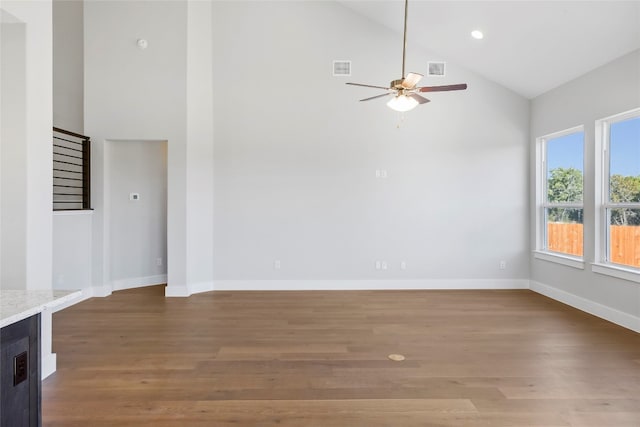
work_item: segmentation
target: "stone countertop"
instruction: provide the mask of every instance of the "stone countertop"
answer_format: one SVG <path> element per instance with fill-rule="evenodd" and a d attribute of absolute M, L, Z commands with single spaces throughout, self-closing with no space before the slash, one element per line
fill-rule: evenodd
<path fill-rule="evenodd" d="M 46 310 L 51 309 L 73 300 L 81 296 L 81 291 L 45 290 L 0 290 L 0 328 L 7 326 Z"/>

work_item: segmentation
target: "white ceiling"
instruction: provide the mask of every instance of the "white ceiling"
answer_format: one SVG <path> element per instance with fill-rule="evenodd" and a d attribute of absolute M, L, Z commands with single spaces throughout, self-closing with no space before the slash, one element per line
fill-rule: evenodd
<path fill-rule="evenodd" d="M 640 47 L 640 0 L 629 1 L 442 1 L 409 0 L 408 29 L 408 44 L 424 48 L 449 61 L 457 63 L 528 98 L 532 98 L 590 71 Z M 404 0 L 353 1 L 346 0 L 341 3 L 374 21 L 403 34 Z M 484 40 L 476 40 L 470 37 L 470 31 L 480 29 L 484 34 Z M 398 50 L 402 49 L 400 36 Z"/>

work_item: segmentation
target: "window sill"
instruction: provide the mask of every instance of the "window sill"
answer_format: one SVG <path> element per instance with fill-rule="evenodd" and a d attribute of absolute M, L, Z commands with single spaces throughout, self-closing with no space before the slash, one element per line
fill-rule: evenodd
<path fill-rule="evenodd" d="M 536 250 L 532 252 L 534 253 L 534 258 L 539 259 L 546 261 L 560 264 L 574 268 L 579 269 L 584 269 L 584 262 L 582 258 L 580 258 L 564 255 L 557 253 Z"/>
<path fill-rule="evenodd" d="M 82 210 L 61 210 L 53 211 L 53 215 L 56 216 L 63 216 L 84 215 L 93 215 L 94 211 L 93 209 L 86 209 Z"/>
<path fill-rule="evenodd" d="M 640 270 L 616 265 L 599 263 L 592 263 L 592 272 L 600 274 L 614 277 L 638 283 L 640 283 Z"/>

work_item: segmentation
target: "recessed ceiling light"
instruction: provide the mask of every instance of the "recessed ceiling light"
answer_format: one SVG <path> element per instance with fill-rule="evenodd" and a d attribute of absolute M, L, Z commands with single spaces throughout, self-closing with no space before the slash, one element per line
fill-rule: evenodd
<path fill-rule="evenodd" d="M 471 32 L 471 36 L 475 39 L 479 39 L 477 40 L 483 39 L 484 35 L 483 35 L 482 31 L 478 30 L 475 30 Z"/>

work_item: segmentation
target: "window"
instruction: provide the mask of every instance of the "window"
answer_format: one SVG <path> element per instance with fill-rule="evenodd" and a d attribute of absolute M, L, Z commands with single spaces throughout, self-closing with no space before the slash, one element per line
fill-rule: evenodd
<path fill-rule="evenodd" d="M 584 136 L 583 127 L 577 127 L 545 136 L 537 139 L 537 205 L 536 217 L 537 250 L 544 253 L 560 255 L 564 257 L 581 258 L 583 254 L 583 188 Z"/>
<path fill-rule="evenodd" d="M 90 137 L 53 127 L 53 210 L 90 210 Z"/>
<path fill-rule="evenodd" d="M 596 200 L 600 202 L 598 223 L 599 251 L 597 259 L 602 263 L 640 271 L 640 108 L 632 111 L 607 118 L 597 122 L 597 154 L 600 159 L 600 169 L 597 174 L 599 193 Z"/>

